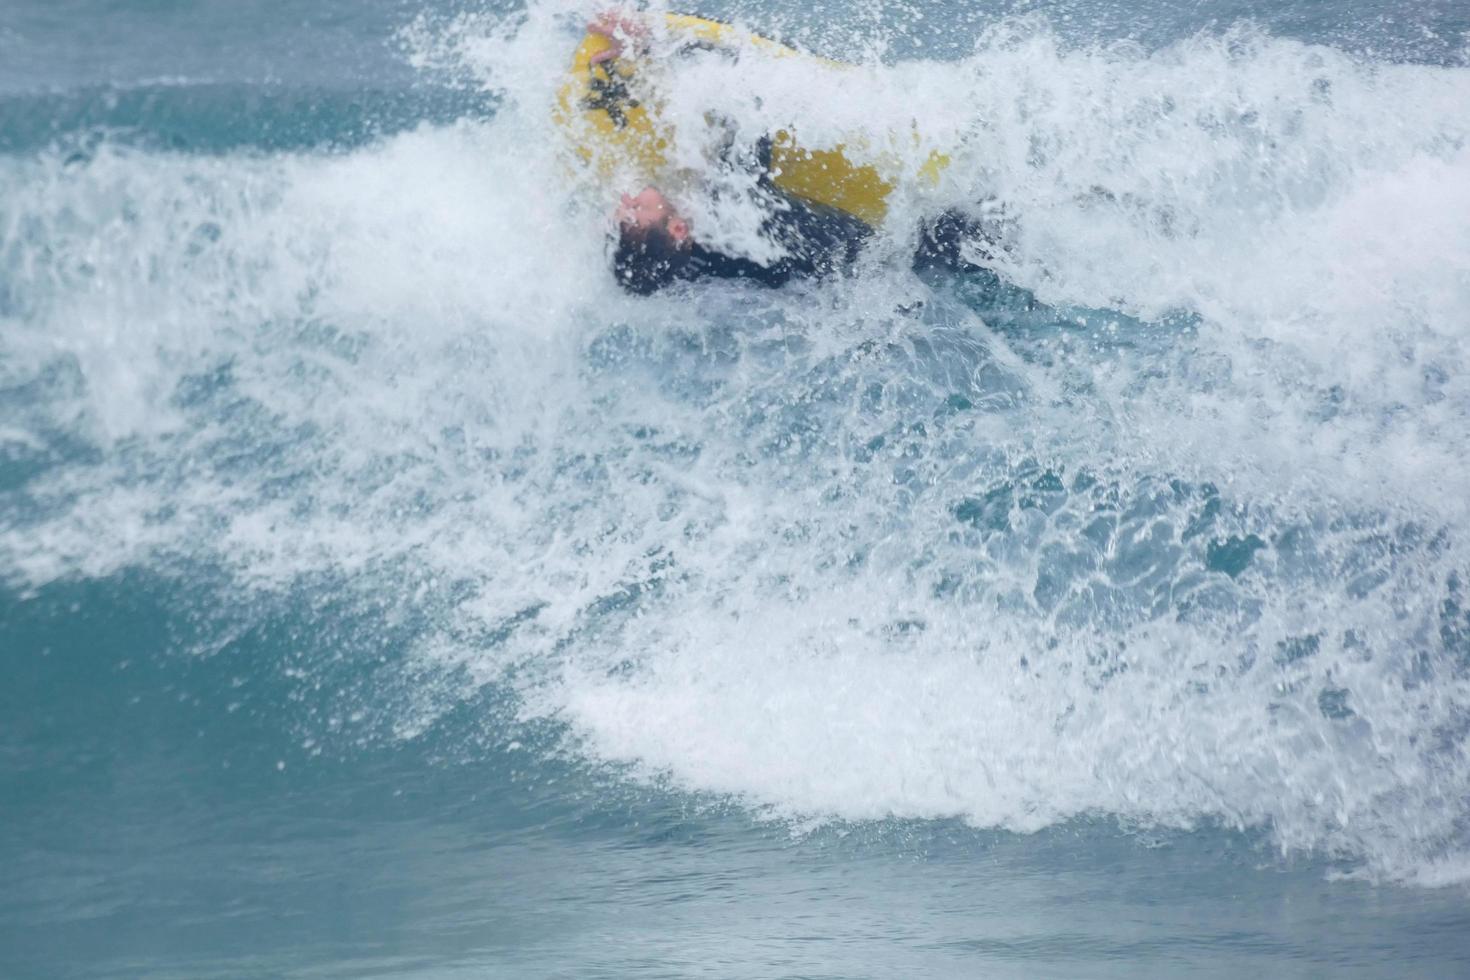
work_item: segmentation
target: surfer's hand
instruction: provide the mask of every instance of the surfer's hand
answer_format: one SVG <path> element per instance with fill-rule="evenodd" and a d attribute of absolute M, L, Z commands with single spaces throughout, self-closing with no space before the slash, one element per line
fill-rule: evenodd
<path fill-rule="evenodd" d="M 634 15 L 627 14 L 614 10 L 608 10 L 597 16 L 587 27 L 588 32 L 605 36 L 610 42 L 610 46 L 590 57 L 590 63 L 597 64 L 620 57 L 623 53 L 627 42 L 641 43 L 648 38 L 648 26 Z"/>

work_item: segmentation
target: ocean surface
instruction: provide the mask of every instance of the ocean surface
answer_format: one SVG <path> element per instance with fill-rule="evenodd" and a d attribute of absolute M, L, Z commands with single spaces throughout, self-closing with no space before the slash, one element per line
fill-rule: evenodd
<path fill-rule="evenodd" d="M 763 70 L 670 64 L 669 117 L 691 132 L 712 117 L 744 140 L 789 122 L 812 136 L 904 132 L 893 154 L 951 153 L 941 185 L 898 190 L 889 219 L 853 277 L 778 291 L 713 282 L 641 300 L 616 289 L 605 244 L 617 190 L 577 164 L 551 111 L 590 5 L 367 0 L 2 0 L 0 31 L 0 976 L 9 977 L 1470 977 L 1470 7 L 1459 0 L 1075 0 L 879 3 L 696 3 L 690 7 L 860 66 L 841 78 L 807 60 Z M 907 259 L 923 214 L 987 200 L 1005 239 L 985 271 L 914 273 Z M 697 215 L 737 244 L 753 214 Z"/>

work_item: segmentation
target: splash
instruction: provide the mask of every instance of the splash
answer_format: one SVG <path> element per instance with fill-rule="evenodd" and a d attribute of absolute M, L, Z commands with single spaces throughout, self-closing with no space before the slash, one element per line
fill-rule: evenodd
<path fill-rule="evenodd" d="M 1035 20 L 1004 20 L 960 60 L 860 64 L 867 99 L 838 101 L 827 76 L 694 69 L 668 111 L 691 127 L 717 92 L 738 133 L 761 133 L 782 115 L 817 133 L 912 126 L 956 155 L 942 187 L 905 191 L 859 276 L 773 294 L 724 284 L 644 301 L 620 295 L 605 270 L 606 189 L 576 173 L 549 116 L 579 18 L 535 4 L 513 17 L 420 24 L 406 35 L 418 66 L 492 91 L 499 113 L 393 136 L 346 152 L 174 154 L 116 143 L 0 157 L 0 378 L 5 580 L 19 590 L 136 567 L 223 567 L 242 596 L 345 582 L 385 616 L 424 614 L 410 670 L 442 678 L 401 710 L 399 737 L 420 737 L 471 691 L 504 687 L 526 722 L 559 724 L 576 753 L 696 792 L 728 794 L 782 816 L 854 820 L 950 817 L 1027 832 L 1091 813 L 1143 824 L 1261 828 L 1285 851 L 1340 856 L 1368 874 L 1432 884 L 1463 880 L 1470 619 L 1467 615 L 1465 314 L 1470 310 L 1470 76 L 1464 69 L 1380 63 L 1243 29 L 1156 48 L 1066 44 Z M 1003 201 L 1016 230 L 996 275 L 922 282 L 902 262 L 918 213 L 988 197 Z"/>

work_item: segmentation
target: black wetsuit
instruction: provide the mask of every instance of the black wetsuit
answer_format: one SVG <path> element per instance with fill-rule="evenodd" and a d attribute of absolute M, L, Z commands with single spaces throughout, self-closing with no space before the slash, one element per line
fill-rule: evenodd
<path fill-rule="evenodd" d="M 770 202 L 759 233 L 782 249 L 782 257 L 768 265 L 747 258 L 725 254 L 693 242 L 683 255 L 648 253 L 647 262 L 667 265 L 663 276 L 620 276 L 620 281 L 632 292 L 647 293 L 673 280 L 693 281 L 705 278 L 744 279 L 774 288 L 799 278 L 822 278 L 850 271 L 874 230 L 863 221 L 838 209 L 806 200 L 781 190 L 770 179 L 770 142 L 762 139 L 746 165 L 757 172 L 757 193 Z M 950 210 L 924 224 L 914 260 L 915 269 L 938 267 L 953 269 L 974 268 L 961 255 L 961 247 L 966 241 L 989 240 L 979 223 Z M 622 262 L 643 265 L 644 261 L 636 249 L 621 256 Z M 727 159 L 722 165 L 739 165 Z"/>
<path fill-rule="evenodd" d="M 723 254 L 694 243 L 688 259 L 679 268 L 676 277 L 687 281 L 708 277 L 750 280 L 771 287 L 783 286 L 794 278 L 821 278 L 850 269 L 873 232 L 864 222 L 837 209 L 805 201 L 780 191 L 766 181 L 765 191 L 773 196 L 777 205 L 762 221 L 761 234 L 779 246 L 785 254 L 768 266 L 747 258 Z"/>
<path fill-rule="evenodd" d="M 771 287 L 781 287 L 795 278 L 822 278 L 851 269 L 873 231 L 864 222 L 842 211 L 783 194 L 785 207 L 762 221 L 762 233 L 782 245 L 787 255 L 769 265 L 712 251 L 694 243 L 689 256 L 676 273 L 678 279 L 690 281 L 708 277 L 749 280 Z M 978 268 L 961 254 L 966 243 L 995 244 L 979 223 L 956 211 L 946 211 L 933 221 L 925 221 L 912 262 L 915 270 L 939 268 L 957 272 Z"/>

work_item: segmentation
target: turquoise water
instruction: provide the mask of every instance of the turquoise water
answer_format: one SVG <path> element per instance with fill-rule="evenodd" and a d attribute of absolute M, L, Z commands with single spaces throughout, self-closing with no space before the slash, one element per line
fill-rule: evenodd
<path fill-rule="evenodd" d="M 699 8 L 864 64 L 861 87 L 797 69 L 684 75 L 668 112 L 693 127 L 714 97 L 747 135 L 787 112 L 806 126 L 920 127 L 956 152 L 944 187 L 904 199 L 854 279 L 773 293 L 717 283 L 644 301 L 617 293 L 603 254 L 609 190 L 566 166 L 547 108 L 586 9 L 388 3 L 12 3 L 0 15 L 0 651 L 10 672 L 0 690 L 0 972 L 7 976 L 1455 976 L 1470 973 L 1470 598 L 1467 335 L 1470 311 L 1470 19 L 1457 4 L 1011 4 L 959 13 L 940 4 L 833 8 L 729 4 Z M 913 275 L 904 260 L 918 213 L 991 195 L 1005 203 L 1009 241 L 996 273 Z"/>

